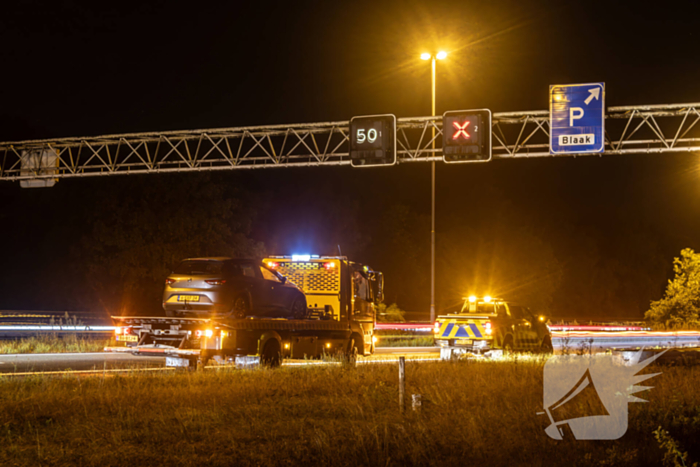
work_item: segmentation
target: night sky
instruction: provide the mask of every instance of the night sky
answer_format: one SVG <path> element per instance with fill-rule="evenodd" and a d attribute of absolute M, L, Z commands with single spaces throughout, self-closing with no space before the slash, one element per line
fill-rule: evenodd
<path fill-rule="evenodd" d="M 474 2 L 470 1 L 238 2 L 156 2 L 95 8 L 92 2 L 63 1 L 47 2 L 24 1 L 0 14 L 2 85 L 0 89 L 0 141 L 131 132 L 346 120 L 356 115 L 394 113 L 398 118 L 430 114 L 430 65 L 418 58 L 422 51 L 448 50 L 449 58 L 437 64 L 437 113 L 463 108 L 489 108 L 493 111 L 546 110 L 549 85 L 605 81 L 607 106 L 699 102 L 700 71 L 697 29 L 691 2 Z M 457 257 L 450 247 L 461 248 L 457 226 L 475 229 L 470 235 L 488 237 L 490 227 L 499 231 L 526 229 L 552 250 L 564 277 L 546 306 L 554 315 L 596 318 L 641 317 L 651 299 L 660 298 L 673 259 L 683 247 L 700 248 L 700 174 L 697 154 L 496 161 L 481 165 L 437 166 L 437 214 L 438 250 L 442 256 Z M 398 167 L 358 170 L 347 168 L 277 169 L 213 174 L 212 179 L 244 197 L 255 212 L 249 235 L 264 244 L 269 254 L 330 253 L 334 242 L 346 241 L 348 253 L 386 272 L 388 299 L 411 311 L 427 312 L 427 256 L 419 258 L 425 278 L 402 277 L 397 258 L 411 253 L 391 246 L 380 225 L 396 205 L 407 205 L 422 227 L 430 209 L 430 164 L 406 164 Z M 91 309 L 100 299 L 79 300 L 84 275 L 74 257 L 95 220 L 106 214 L 104 200 L 126 200 L 159 176 L 162 189 L 178 192 L 188 174 L 62 180 L 54 188 L 27 190 L 7 181 L 0 184 L 0 243 L 4 251 L 0 263 L 0 309 Z M 439 272 L 438 305 L 443 310 L 475 287 L 454 281 L 472 261 L 465 245 L 459 261 L 446 262 Z M 606 269 L 619 285 L 614 298 L 601 299 L 603 287 L 577 288 L 580 283 Z M 584 262 L 589 242 L 604 262 Z"/>

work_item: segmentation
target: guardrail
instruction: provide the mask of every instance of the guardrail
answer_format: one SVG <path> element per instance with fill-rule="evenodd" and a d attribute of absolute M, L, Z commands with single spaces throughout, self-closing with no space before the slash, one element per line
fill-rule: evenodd
<path fill-rule="evenodd" d="M 552 332 L 552 343 L 555 349 L 560 350 L 568 349 L 572 351 L 583 350 L 628 349 L 645 348 L 667 348 L 700 347 L 700 331 L 651 331 L 641 326 L 614 325 L 600 323 L 596 325 L 550 325 Z M 116 328 L 111 325 L 111 319 L 105 319 L 101 316 L 84 312 L 72 315 L 94 321 L 89 324 L 78 323 L 56 324 L 51 322 L 66 321 L 66 312 L 54 312 L 12 311 L 2 310 L 0 314 L 0 339 L 26 337 L 34 335 L 51 335 L 64 336 L 69 334 L 93 337 L 110 336 Z M 380 331 L 406 331 L 412 334 L 378 336 L 382 339 L 401 339 L 424 338 L 432 335 L 433 328 L 432 323 L 376 323 L 376 329 Z M 69 320 L 80 319 L 74 318 L 68 312 Z"/>
<path fill-rule="evenodd" d="M 552 344 L 555 349 L 575 351 L 582 350 L 634 349 L 643 348 L 669 348 L 700 347 L 700 331 L 653 331 L 639 322 L 630 322 L 629 325 L 622 322 L 612 323 L 578 324 L 549 324 L 552 335 Z M 400 339 L 423 338 L 428 334 L 432 335 L 433 326 L 428 323 L 377 323 L 376 328 L 382 331 L 401 331 L 414 332 L 414 334 L 378 336 L 382 339 Z"/>
<path fill-rule="evenodd" d="M 411 331 L 432 332 L 433 328 L 433 325 L 429 323 L 389 323 L 379 322 L 375 324 L 375 329 L 382 330 L 395 330 L 399 331 L 404 330 Z"/>
<path fill-rule="evenodd" d="M 107 336 L 114 333 L 114 327 L 109 316 L 88 312 L 72 312 L 9 310 L 0 310 L 0 339 L 10 339 L 42 335 L 52 335 L 63 336 L 68 334 L 95 337 Z"/>
<path fill-rule="evenodd" d="M 55 336 L 62 337 L 68 335 L 79 335 L 83 337 L 108 337 L 114 333 L 115 326 L 61 326 L 37 325 L 15 326 L 17 325 L 6 326 L 0 325 L 0 339 L 12 339 L 37 336 Z"/>
<path fill-rule="evenodd" d="M 608 325 L 549 325 L 550 331 L 621 331 L 650 331 L 652 328 L 641 326 L 630 326 Z"/>
<path fill-rule="evenodd" d="M 700 347 L 700 332 L 694 331 L 641 331 L 601 332 L 581 331 L 575 332 L 555 331 L 552 334 L 552 343 L 555 349 L 560 350 L 568 349 L 573 351 L 582 350 L 632 349 L 641 348 L 669 348 Z"/>

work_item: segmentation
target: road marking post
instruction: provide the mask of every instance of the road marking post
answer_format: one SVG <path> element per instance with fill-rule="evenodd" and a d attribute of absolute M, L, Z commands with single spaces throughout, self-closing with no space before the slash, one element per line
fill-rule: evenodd
<path fill-rule="evenodd" d="M 420 410 L 422 406 L 422 396 L 419 394 L 413 394 L 412 397 L 412 408 L 414 412 L 420 412 Z"/>
<path fill-rule="evenodd" d="M 404 414 L 404 405 L 405 383 L 405 356 L 400 356 L 399 359 L 399 401 L 400 413 Z"/>

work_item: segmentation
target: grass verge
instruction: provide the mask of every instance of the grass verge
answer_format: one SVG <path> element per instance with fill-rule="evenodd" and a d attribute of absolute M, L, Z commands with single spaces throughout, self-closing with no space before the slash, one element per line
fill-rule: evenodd
<path fill-rule="evenodd" d="M 228 370 L 82 378 L 33 377 L 22 379 L 0 379 L 0 465 L 98 465 L 102 466 L 201 465 L 409 465 L 567 465 L 661 465 L 665 454 L 654 436 L 659 427 L 693 460 L 700 459 L 700 447 L 694 442 L 700 432 L 700 373 L 697 367 L 655 367 L 664 373 L 650 381 L 655 389 L 639 394 L 651 403 L 630 403 L 628 434 L 615 441 L 555 441 L 546 436 L 547 417 L 535 413 L 542 411 L 542 359 L 520 359 L 512 361 L 406 363 L 407 394 L 421 394 L 425 405 L 416 413 L 409 406 L 404 416 L 398 410 L 397 364 L 361 365 L 356 368 L 339 365 L 282 368 L 277 370 Z"/>
<path fill-rule="evenodd" d="M 386 338 L 379 336 L 377 347 L 432 347 L 435 345 L 433 337 L 418 336 L 414 337 L 408 337 Z"/>
<path fill-rule="evenodd" d="M 113 337 L 108 339 L 80 338 L 74 335 L 68 335 L 63 337 L 53 336 L 44 336 L 24 338 L 15 340 L 4 340 L 0 341 L 0 354 L 39 353 L 90 352 L 101 352 L 106 346 L 115 345 L 116 343 Z"/>
<path fill-rule="evenodd" d="M 435 345 L 432 333 L 407 330 L 375 330 L 375 335 L 378 339 L 377 343 L 377 347 L 431 347 Z"/>

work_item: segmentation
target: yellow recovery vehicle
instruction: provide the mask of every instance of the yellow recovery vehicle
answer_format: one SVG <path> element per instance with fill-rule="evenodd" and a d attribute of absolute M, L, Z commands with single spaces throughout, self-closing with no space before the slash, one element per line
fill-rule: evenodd
<path fill-rule="evenodd" d="M 268 268 L 276 270 L 304 292 L 309 310 L 304 319 L 297 319 L 253 317 L 239 318 L 232 316 L 225 318 L 154 317 L 120 316 L 114 317 L 118 342 L 126 342 L 126 347 L 107 347 L 105 351 L 124 352 L 143 355 L 164 355 L 168 366 L 203 366 L 211 359 L 224 363 L 235 363 L 242 366 L 264 363 L 277 367 L 284 358 L 298 359 L 318 358 L 324 355 L 344 355 L 353 358 L 357 355 L 371 355 L 374 351 L 375 305 L 383 300 L 383 278 L 381 273 L 361 264 L 349 261 L 346 257 L 297 255 L 293 256 L 272 256 L 262 260 Z M 365 281 L 364 298 L 358 295 L 358 282 Z"/>
<path fill-rule="evenodd" d="M 551 334 L 543 316 L 536 316 L 528 308 L 499 299 L 494 299 L 487 296 L 480 299 L 473 296 L 464 299 L 464 304 L 459 312 L 439 316 L 434 324 L 435 343 L 440 347 L 441 359 L 450 359 L 461 354 L 483 354 L 490 355 L 494 351 L 533 351 L 552 352 Z"/>

